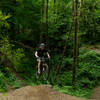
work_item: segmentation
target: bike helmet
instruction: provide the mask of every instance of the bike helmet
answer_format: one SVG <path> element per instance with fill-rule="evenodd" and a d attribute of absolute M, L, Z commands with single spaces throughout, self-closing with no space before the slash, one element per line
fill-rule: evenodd
<path fill-rule="evenodd" d="M 45 47 L 45 44 L 43 43 L 40 44 L 41 47 Z"/>

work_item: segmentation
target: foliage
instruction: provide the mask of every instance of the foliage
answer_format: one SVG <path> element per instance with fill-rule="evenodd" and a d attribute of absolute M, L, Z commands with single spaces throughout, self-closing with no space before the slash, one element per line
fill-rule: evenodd
<path fill-rule="evenodd" d="M 100 55 L 97 53 L 93 51 L 87 51 L 89 52 L 84 53 L 86 54 L 80 55 L 80 65 L 78 66 L 80 66 L 78 70 L 77 77 L 79 80 L 80 78 L 82 79 L 78 81 L 80 81 L 80 84 L 82 87 L 93 88 L 96 86 L 100 77 L 100 62 L 99 64 L 100 60 Z"/>
<path fill-rule="evenodd" d="M 7 88 L 5 84 L 5 77 L 1 71 L 0 72 L 0 92 L 6 92 L 7 90 Z"/>
<path fill-rule="evenodd" d="M 63 61 L 67 62 L 67 65 L 66 63 L 62 63 L 66 65 L 63 65 L 62 68 L 61 72 L 57 77 L 57 81 L 55 83 L 54 89 L 56 89 L 58 91 L 69 94 L 70 95 L 74 95 L 80 97 L 88 98 L 88 97 L 91 93 L 91 89 L 97 86 L 98 82 L 100 78 L 100 55 L 97 53 L 93 51 L 83 50 L 85 49 L 81 50 L 83 49 L 80 50 L 80 54 L 79 58 L 80 62 L 78 69 L 77 67 L 77 71 L 76 82 L 75 91 L 72 91 L 71 85 L 72 81 L 72 66 L 71 62 L 72 62 L 71 58 L 67 58 Z M 64 66 L 65 69 L 63 69 L 63 66 Z"/>
<path fill-rule="evenodd" d="M 6 77 L 6 81 L 8 85 L 12 86 L 12 88 L 17 89 L 15 88 L 20 88 L 21 86 L 21 81 L 17 79 L 16 75 L 12 73 L 7 73 Z"/>
<path fill-rule="evenodd" d="M 0 29 L 2 26 L 10 28 L 9 27 L 9 25 L 6 20 L 11 17 L 9 13 L 8 15 L 3 14 L 1 10 L 0 11 Z"/>
<path fill-rule="evenodd" d="M 7 57 L 7 58 L 12 64 L 14 68 L 17 72 L 23 72 L 24 71 L 25 72 L 27 68 L 27 72 L 29 70 L 29 66 L 32 66 L 29 64 L 31 64 L 29 60 L 31 59 L 28 59 L 25 55 L 25 53 L 23 49 L 22 48 L 14 49 L 13 50 L 14 47 L 15 46 L 9 43 L 9 39 L 7 38 L 3 38 L 1 41 L 1 45 L 0 52 Z"/>
<path fill-rule="evenodd" d="M 71 31 L 70 39 L 61 68 L 57 77 L 54 88 L 57 90 L 68 94 L 77 96 L 82 97 L 87 97 L 89 94 L 91 89 L 96 86 L 100 77 L 100 55 L 93 51 L 91 51 L 80 49 L 79 61 L 79 65 L 77 69 L 76 82 L 76 90 L 72 91 L 71 85 L 72 81 L 72 65 L 73 59 L 72 61 L 73 51 L 73 37 L 74 33 L 73 22 L 73 13 L 72 9 L 73 5 L 73 0 L 56 0 L 56 1 L 55 5 L 52 0 L 49 0 L 49 6 L 48 10 L 49 14 L 48 21 L 49 21 L 48 26 L 48 35 L 49 43 L 48 43 L 50 51 L 51 58 L 50 65 L 50 78 L 52 78 L 49 82 L 40 80 L 36 81 L 35 77 L 36 67 L 36 60 L 33 55 L 34 55 L 35 50 L 39 44 L 40 37 L 40 33 L 42 33 L 43 37 L 43 42 L 47 41 L 46 36 L 46 9 L 44 9 L 43 21 L 43 25 L 41 27 L 41 18 L 42 16 L 41 11 L 42 7 L 41 6 L 41 1 L 43 0 L 11 0 L 13 1 L 5 0 L 0 0 L 0 68 L 0 91 L 7 91 L 7 88 L 5 82 L 6 82 L 14 88 L 18 88 L 21 87 L 21 82 L 17 79 L 15 75 L 10 73 L 12 68 L 13 69 L 24 79 L 26 84 L 29 85 L 49 84 L 52 80 L 54 76 L 54 74 L 57 69 L 61 55 L 67 39 L 68 37 L 68 33 Z M 98 0 L 84 0 L 81 11 L 80 6 L 81 0 L 79 0 L 78 6 L 78 20 L 80 20 L 80 32 L 78 32 L 79 36 L 79 42 L 80 46 L 84 45 L 86 43 L 90 45 L 91 44 L 99 44 L 100 40 L 99 38 L 100 36 L 100 23 L 99 25 L 100 19 L 100 1 Z M 72 29 L 69 28 L 72 23 Z M 80 12 L 82 16 L 79 16 Z M 33 48 L 32 50 L 29 48 Z M 45 7 L 43 8 L 46 8 L 46 4 Z M 7 74 L 4 73 L 6 72 Z"/>
<path fill-rule="evenodd" d="M 9 72 L 5 73 L 4 73 L 0 71 L 0 92 L 7 92 L 7 85 L 8 85 L 15 89 L 18 88 L 22 87 L 21 86 L 21 81 L 20 81 L 16 78 L 15 74 Z"/>
<path fill-rule="evenodd" d="M 56 85 L 57 86 L 52 87 L 54 88 L 54 90 L 67 94 L 74 96 L 75 96 L 83 98 L 88 98 L 90 96 L 91 92 L 89 89 L 84 89 L 78 88 L 75 90 L 73 90 L 71 86 L 66 86 L 60 87 Z"/>

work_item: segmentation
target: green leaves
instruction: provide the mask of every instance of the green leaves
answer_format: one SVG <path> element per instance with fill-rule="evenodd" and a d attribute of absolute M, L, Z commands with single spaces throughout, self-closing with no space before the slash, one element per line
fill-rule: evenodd
<path fill-rule="evenodd" d="M 84 53 L 86 54 L 80 55 L 80 62 L 89 63 L 87 62 L 91 61 L 91 64 L 95 64 L 99 66 L 100 66 L 100 55 L 94 51 L 87 51 L 89 52 Z"/>
<path fill-rule="evenodd" d="M 81 49 L 80 52 L 79 60 L 80 62 L 76 72 L 77 73 L 76 78 L 76 83 L 75 90 L 73 91 L 71 86 L 72 80 L 72 58 L 64 58 L 63 65 L 62 65 L 63 67 L 59 74 L 55 83 L 54 89 L 60 92 L 61 92 L 71 95 L 80 97 L 84 98 L 88 98 L 89 97 L 91 93 L 91 89 L 93 89 L 97 84 L 100 78 L 100 55 L 97 53 L 96 52 L 83 49 Z"/>
<path fill-rule="evenodd" d="M 0 19 L 1 21 L 5 21 L 7 19 L 11 17 L 11 15 L 5 16 L 7 15 L 3 15 L 3 14 L 0 10 Z"/>
<path fill-rule="evenodd" d="M 7 88 L 5 84 L 5 80 L 6 78 L 2 72 L 0 70 L 0 92 L 6 92 L 7 90 Z"/>
<path fill-rule="evenodd" d="M 6 15 L 3 14 L 1 10 L 0 11 L 0 27 L 3 26 L 7 27 L 8 28 L 9 28 L 9 24 L 7 23 L 7 19 L 11 17 L 11 15 L 10 14 Z"/>
<path fill-rule="evenodd" d="M 71 86 L 66 86 L 60 87 L 56 85 L 52 88 L 54 88 L 54 90 L 67 94 L 73 96 L 75 96 L 83 98 L 88 98 L 89 97 L 91 92 L 89 91 L 91 90 L 87 89 L 78 88 L 75 90 L 73 90 Z"/>

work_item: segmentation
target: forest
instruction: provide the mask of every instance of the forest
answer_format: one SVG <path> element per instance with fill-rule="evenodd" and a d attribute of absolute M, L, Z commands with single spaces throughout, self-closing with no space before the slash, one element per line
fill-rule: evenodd
<path fill-rule="evenodd" d="M 0 0 L 0 93 L 5 93 L 9 90 L 8 87 L 11 87 L 13 90 L 18 89 L 24 86 L 37 86 L 46 84 L 48 85 L 52 85 L 54 90 L 73 96 L 87 99 L 91 98 L 94 89 L 99 86 L 100 80 L 100 0 Z M 35 52 L 39 47 L 41 43 L 44 43 L 50 55 L 50 59 L 46 61 L 48 65 L 48 80 L 44 80 L 41 76 L 39 79 L 36 79 L 37 64 L 37 60 L 35 56 Z M 98 100 L 100 99 L 100 94 L 99 92 Z"/>

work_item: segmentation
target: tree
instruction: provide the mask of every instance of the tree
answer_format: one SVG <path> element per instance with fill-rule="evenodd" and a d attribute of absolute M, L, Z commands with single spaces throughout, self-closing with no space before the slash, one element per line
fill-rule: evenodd
<path fill-rule="evenodd" d="M 47 0 L 46 5 L 46 42 L 48 48 L 48 6 L 49 0 Z"/>
<path fill-rule="evenodd" d="M 77 14 L 78 10 L 78 0 L 74 0 L 74 52 L 73 63 L 73 67 L 72 80 L 72 85 L 74 89 L 75 84 L 76 70 L 78 62 L 78 19 L 77 21 L 78 17 L 77 19 L 78 15 L 78 12 Z"/>
<path fill-rule="evenodd" d="M 44 14 L 45 6 L 44 8 L 45 4 L 45 0 L 42 0 L 42 8 L 41 13 L 42 11 L 41 15 L 42 13 L 41 17 L 42 15 L 41 20 L 41 24 L 40 29 L 41 27 L 40 34 L 40 42 L 41 44 L 43 37 L 42 39 L 43 28 L 43 24 Z"/>

